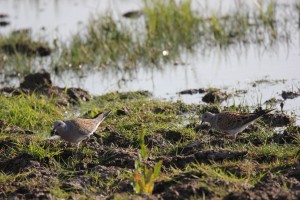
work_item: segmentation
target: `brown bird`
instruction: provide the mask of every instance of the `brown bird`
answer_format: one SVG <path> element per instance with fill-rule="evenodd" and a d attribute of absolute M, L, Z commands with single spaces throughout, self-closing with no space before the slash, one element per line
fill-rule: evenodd
<path fill-rule="evenodd" d="M 255 113 L 247 113 L 231 112 L 227 112 L 227 111 L 216 114 L 210 112 L 206 112 L 202 115 L 201 120 L 202 118 L 202 122 L 206 122 L 210 123 L 211 127 L 226 134 L 226 135 L 230 135 L 234 136 L 235 141 L 238 134 L 238 133 L 242 132 L 245 128 L 256 120 L 260 117 L 274 110 L 275 109 L 268 109 L 266 110 L 261 110 Z"/>
<path fill-rule="evenodd" d="M 71 143 L 75 143 L 78 149 L 80 143 L 84 140 L 88 138 L 96 131 L 98 127 L 101 123 L 111 112 L 112 111 L 108 111 L 108 112 L 100 114 L 99 114 L 93 119 L 89 119 L 77 118 L 70 120 L 63 121 L 59 120 L 54 122 L 54 126 L 51 132 L 51 135 L 54 135 L 56 131 L 58 135 L 64 140 Z"/>

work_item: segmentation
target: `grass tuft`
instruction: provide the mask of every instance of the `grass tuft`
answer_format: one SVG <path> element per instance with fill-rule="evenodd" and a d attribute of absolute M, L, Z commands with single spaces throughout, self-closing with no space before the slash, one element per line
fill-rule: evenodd
<path fill-rule="evenodd" d="M 46 146 L 46 144 L 42 142 L 34 142 L 30 141 L 29 144 L 16 143 L 17 149 L 18 152 L 22 152 L 27 153 L 36 159 L 41 160 L 47 157 L 48 158 L 52 158 L 55 156 L 59 155 L 62 151 L 63 150 L 57 147 L 53 148 L 53 147 Z"/>
<path fill-rule="evenodd" d="M 0 95 L 0 115 L 0 119 L 8 122 L 8 125 L 16 125 L 26 130 L 31 130 L 35 132 L 41 132 L 45 131 L 49 132 L 53 122 L 54 121 L 62 117 L 62 110 L 55 105 L 56 99 L 46 99 L 45 97 L 41 97 L 35 94 L 29 95 L 22 94 L 18 96 L 7 97 Z"/>

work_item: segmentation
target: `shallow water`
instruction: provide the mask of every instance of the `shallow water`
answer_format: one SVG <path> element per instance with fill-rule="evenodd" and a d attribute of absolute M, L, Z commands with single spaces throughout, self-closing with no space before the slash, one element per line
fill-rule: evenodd
<path fill-rule="evenodd" d="M 25 29 L 30 28 L 33 34 L 33 35 L 40 36 L 49 41 L 57 38 L 60 40 L 66 40 L 73 34 L 81 30 L 91 17 L 99 14 L 103 14 L 109 10 L 113 10 L 116 15 L 123 13 L 130 9 L 134 9 L 140 7 L 141 5 L 138 0 L 133 1 L 131 0 L 117 0 L 110 1 L 104 0 L 87 0 L 83 1 L 79 0 L 22 0 L 23 1 L 15 0 L 0 0 L 0 13 L 8 14 L 8 16 L 5 20 L 10 22 L 10 25 L 5 27 L 0 27 L 0 34 L 7 34 L 16 29 Z"/>
<path fill-rule="evenodd" d="M 145 67 L 140 68 L 129 76 L 119 71 L 106 71 L 92 70 L 79 72 L 66 71 L 59 75 L 53 77 L 54 84 L 64 87 L 80 87 L 95 95 L 100 95 L 108 92 L 121 91 L 148 90 L 153 93 L 155 97 L 175 101 L 179 99 L 189 103 L 202 103 L 200 95 L 176 95 L 179 91 L 187 89 L 215 87 L 230 91 L 237 89 L 245 89 L 249 92 L 243 96 L 234 98 L 235 103 L 242 102 L 252 105 L 256 105 L 274 97 L 280 99 L 282 90 L 292 90 L 297 91 L 300 87 L 300 63 L 299 34 L 298 29 L 288 43 L 279 43 L 272 47 L 266 46 L 266 48 L 250 45 L 246 49 L 232 48 L 225 52 L 216 48 L 204 55 L 200 52 L 191 55 L 183 53 L 182 60 L 175 64 L 164 65 L 162 69 L 149 69 Z M 126 12 L 142 8 L 142 2 L 137 0 L 119 0 L 107 1 L 92 0 L 82 1 L 76 0 L 72 1 L 66 0 L 53 1 L 39 0 L 25 0 L 21 1 L 13 0 L 0 0 L 0 13 L 5 13 L 10 16 L 4 20 L 10 21 L 11 25 L 6 27 L 0 27 L 0 34 L 7 34 L 15 29 L 30 28 L 35 36 L 41 37 L 50 42 L 56 38 L 62 41 L 68 41 L 71 35 L 83 29 L 90 17 L 111 10 L 116 18 L 126 20 L 121 15 Z M 208 12 L 225 12 L 236 7 L 239 1 L 223 1 L 221 6 L 214 6 L 220 4 L 220 0 L 213 1 L 193 1 L 194 10 L 204 9 Z M 286 101 L 285 108 L 300 114 L 300 98 Z M 259 84 L 252 88 L 253 82 L 260 79 L 275 80 L 287 80 L 272 84 Z M 289 1 L 277 1 L 283 3 L 282 6 L 296 2 L 291 0 Z M 249 7 L 255 7 L 254 1 L 248 1 Z M 17 85 L 19 81 L 14 80 L 10 85 Z M 277 13 L 278 17 L 284 13 L 286 9 Z M 230 104 L 234 100 L 230 100 L 224 104 Z M 3 73 L 0 79 L 4 79 Z"/>

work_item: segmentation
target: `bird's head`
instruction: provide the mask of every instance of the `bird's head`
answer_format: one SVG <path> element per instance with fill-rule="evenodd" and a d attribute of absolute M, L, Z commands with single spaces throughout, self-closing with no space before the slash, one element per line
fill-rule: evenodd
<path fill-rule="evenodd" d="M 51 132 L 51 136 L 55 135 L 59 135 L 60 131 L 60 130 L 64 129 L 66 125 L 65 122 L 64 122 L 60 120 L 56 121 L 55 120 L 53 128 Z"/>
<path fill-rule="evenodd" d="M 211 123 L 213 118 L 213 117 L 216 115 L 210 112 L 206 112 L 202 114 L 201 119 L 202 122 L 200 123 L 203 124 L 205 122 Z"/>

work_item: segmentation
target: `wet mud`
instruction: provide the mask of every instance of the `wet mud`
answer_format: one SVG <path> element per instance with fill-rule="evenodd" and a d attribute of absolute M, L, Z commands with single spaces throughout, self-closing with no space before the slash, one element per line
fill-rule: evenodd
<path fill-rule="evenodd" d="M 90 94 L 86 91 L 82 89 L 78 88 L 62 88 L 55 86 L 52 85 L 52 83 L 50 75 L 48 72 L 45 72 L 41 71 L 43 72 L 33 73 L 35 74 L 30 74 L 24 77 L 24 81 L 20 83 L 20 87 L 16 88 L 6 87 L 1 89 L 0 92 L 7 95 L 19 95 L 23 93 L 28 94 L 36 93 L 39 94 L 49 97 L 53 96 L 59 99 L 59 104 L 63 106 L 65 106 L 69 104 L 79 104 L 81 100 L 82 101 L 87 101 L 91 98 Z"/>
<path fill-rule="evenodd" d="M 224 198 L 226 200 L 232 199 L 235 200 L 240 200 L 244 199 L 248 200 L 253 199 L 299 199 L 300 195 L 300 184 L 299 180 L 296 179 L 291 177 L 282 176 L 278 175 L 268 174 L 262 179 L 260 183 L 256 184 L 252 189 L 245 191 L 240 191 L 231 193 Z M 284 184 L 288 186 L 284 189 L 282 187 L 283 183 Z"/>

